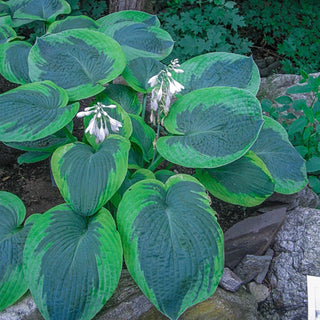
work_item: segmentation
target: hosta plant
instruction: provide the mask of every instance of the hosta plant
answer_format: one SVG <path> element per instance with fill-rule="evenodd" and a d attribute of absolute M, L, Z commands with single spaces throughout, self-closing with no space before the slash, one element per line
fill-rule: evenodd
<path fill-rule="evenodd" d="M 12 305 L 28 288 L 44 319 L 90 319 L 100 310 L 117 286 L 124 258 L 126 267 L 142 291 L 157 308 L 170 319 L 176 319 L 189 307 L 211 296 L 217 287 L 224 268 L 223 234 L 206 191 L 225 201 L 246 206 L 253 206 L 262 202 L 275 191 L 287 194 L 300 190 L 306 183 L 305 163 L 289 142 L 284 129 L 274 120 L 263 117 L 260 104 L 256 97 L 260 81 L 258 70 L 252 58 L 234 54 L 211 53 L 191 59 L 180 65 L 177 59 L 167 66 L 161 62 L 172 50 L 173 42 L 169 34 L 162 30 L 156 16 L 136 11 L 124 11 L 106 16 L 96 21 L 82 16 L 54 21 L 58 14 L 68 12 L 68 5 L 64 0 L 48 2 L 16 1 L 2 2 L 2 29 L 5 40 L 1 46 L 0 72 L 7 79 L 18 84 L 17 88 L 0 95 L 0 140 L 8 146 L 27 151 L 17 160 L 21 163 L 38 161 L 50 157 L 52 174 L 65 202 L 41 214 L 33 215 L 23 224 L 25 209 L 18 197 L 6 192 L 0 192 L 0 310 Z M 20 23 L 37 19 L 46 21 L 48 31 L 31 46 L 17 36 L 13 28 Z M 195 169 L 195 176 L 176 174 L 160 165 L 164 161 Z M 83 119 L 85 131 L 81 142 L 72 135 L 73 120 L 76 116 Z M 95 97 L 91 105 L 79 111 L 79 99 Z M 112 84 L 113 80 L 121 75 L 127 84 Z M 151 110 L 146 110 L 147 94 L 151 94 Z M 142 96 L 142 105 L 136 93 Z"/>

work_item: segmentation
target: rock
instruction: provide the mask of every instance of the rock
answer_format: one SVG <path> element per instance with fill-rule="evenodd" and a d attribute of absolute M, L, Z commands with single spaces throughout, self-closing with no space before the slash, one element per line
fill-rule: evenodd
<path fill-rule="evenodd" d="M 233 272 L 228 268 L 224 268 L 224 271 L 219 283 L 219 286 L 224 289 L 231 292 L 235 292 L 240 288 L 243 283 L 243 281 Z"/>
<path fill-rule="evenodd" d="M 268 256 L 270 259 L 269 263 L 266 264 L 264 269 L 254 278 L 257 283 L 261 284 L 264 280 L 269 270 L 270 264 L 274 254 L 274 252 L 273 250 L 269 248 L 266 253 L 265 256 Z"/>
<path fill-rule="evenodd" d="M 269 268 L 270 263 L 272 258 L 272 256 L 264 256 L 246 255 L 237 266 L 235 270 L 233 271 L 246 283 L 247 283 L 251 281 L 267 268 Z"/>
<path fill-rule="evenodd" d="M 254 297 L 258 303 L 265 301 L 270 294 L 270 292 L 269 288 L 262 284 L 259 284 L 255 282 L 251 282 L 248 284 L 248 288 L 250 292 Z"/>
<path fill-rule="evenodd" d="M 294 85 L 298 84 L 302 77 L 298 75 L 288 74 L 275 74 L 265 78 L 261 78 L 261 82 L 259 91 L 257 96 L 260 101 L 263 97 L 270 100 L 275 100 L 278 96 L 286 95 L 286 90 L 290 87 Z M 308 104 L 310 105 L 312 101 L 312 95 L 309 93 L 302 93 L 298 94 L 294 94 L 290 95 L 293 99 L 306 99 Z M 313 76 L 316 77 L 320 75 L 320 73 L 314 73 Z"/>
<path fill-rule="evenodd" d="M 273 319 L 276 309 L 281 320 L 307 319 L 307 275 L 320 276 L 320 210 L 299 207 L 294 210 L 288 212 L 286 221 L 277 235 L 274 243 L 275 257 L 271 264 L 270 270 L 267 276 L 270 282 L 275 288 L 272 289 L 270 296 L 267 300 L 261 307 L 261 312 L 266 319 Z"/>
<path fill-rule="evenodd" d="M 153 320 L 167 320 L 169 319 L 159 312 L 143 294 L 134 282 L 127 270 L 123 270 L 118 288 L 110 299 L 99 313 L 95 316 L 93 320 Z M 247 292 L 242 288 L 237 293 L 232 293 L 218 288 L 212 297 L 188 309 L 179 319 L 184 320 L 226 319 L 231 320 L 257 320 L 257 303 L 252 295 Z M 31 296 L 28 294 L 18 303 L 8 308 L 0 313 L 0 320 L 43 320 L 43 318 L 37 309 Z"/>
<path fill-rule="evenodd" d="M 36 318 L 30 318 L 30 316 L 36 312 L 36 306 L 30 294 L 26 294 L 15 304 L 14 305 L 9 307 L 0 313 L 0 320 L 13 320 L 28 319 L 36 320 Z M 43 317 L 39 318 L 37 319 L 43 319 L 41 318 Z"/>
<path fill-rule="evenodd" d="M 257 310 L 257 303 L 254 297 L 244 289 L 242 287 L 237 293 L 232 293 L 219 288 L 218 288 L 212 297 L 190 308 L 183 314 L 179 317 L 179 320 L 245 320 L 258 320 L 259 316 Z M 168 319 L 153 307 L 152 309 L 142 316 L 136 320 L 166 320 Z"/>
<path fill-rule="evenodd" d="M 272 243 L 277 232 L 285 220 L 286 212 L 286 208 L 279 208 L 256 216 L 247 218 L 233 226 L 225 232 L 225 265 L 233 269 L 247 254 L 256 255 L 263 255 Z"/>
<path fill-rule="evenodd" d="M 310 188 L 307 185 L 305 188 L 294 194 L 288 195 L 281 194 L 275 193 L 264 202 L 259 207 L 254 209 L 260 212 L 265 212 L 270 211 L 270 208 L 277 208 L 285 206 L 287 210 L 291 210 L 299 206 L 301 207 L 316 208 L 320 206 L 320 200 L 317 194 Z"/>

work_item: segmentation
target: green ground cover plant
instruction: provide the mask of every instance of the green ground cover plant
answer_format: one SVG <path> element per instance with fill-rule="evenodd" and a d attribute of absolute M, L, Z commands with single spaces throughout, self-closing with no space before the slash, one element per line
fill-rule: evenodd
<path fill-rule="evenodd" d="M 279 1 L 247 0 L 249 1 L 241 1 L 240 8 L 246 23 L 250 28 L 248 34 L 251 41 L 258 43 L 270 48 L 283 57 L 283 70 L 287 73 L 299 73 L 299 69 L 304 69 L 307 73 L 316 72 L 320 69 L 319 53 L 320 51 L 320 18 L 319 14 L 320 8 L 320 4 L 318 0 L 298 1 L 293 1 L 289 0 Z"/>
<path fill-rule="evenodd" d="M 159 15 L 160 21 L 162 22 L 163 28 L 171 34 L 175 42 L 175 46 L 172 53 L 172 57 L 178 57 L 183 61 L 198 55 L 210 52 L 232 52 L 242 54 L 249 53 L 252 43 L 246 37 L 241 35 L 241 30 L 245 25 L 244 17 L 240 15 L 235 2 L 231 1 L 217 0 L 213 1 L 177 0 L 166 2 L 167 9 Z"/>
<path fill-rule="evenodd" d="M 26 152 L 17 159 L 19 163 L 39 161 L 50 158 L 53 177 L 65 202 L 41 214 L 33 214 L 25 221 L 25 206 L 19 198 L 5 191 L 0 191 L 0 311 L 10 306 L 29 289 L 36 304 L 45 319 L 91 319 L 102 307 L 117 287 L 124 259 L 131 276 L 155 307 L 171 319 L 176 319 L 189 307 L 211 296 L 216 289 L 224 269 L 224 254 L 223 235 L 206 190 L 219 199 L 244 206 L 255 206 L 267 199 L 274 191 L 285 194 L 295 193 L 307 184 L 305 162 L 289 141 L 285 129 L 270 117 L 263 117 L 261 105 L 256 96 L 260 83 L 259 70 L 251 57 L 225 52 L 209 53 L 192 58 L 181 64 L 175 58 L 168 64 L 162 63 L 171 53 L 174 43 L 169 33 L 162 29 L 156 16 L 137 11 L 124 11 L 107 15 L 95 20 L 85 16 L 69 16 L 72 7 L 65 0 L 45 1 L 0 1 L 0 74 L 19 86 L 0 95 L 0 142 Z M 44 21 L 46 32 L 33 43 L 26 42 L 16 33 L 17 27 L 35 21 Z M 195 176 L 175 173 L 167 169 L 156 170 L 165 159 L 170 164 L 196 169 Z M 85 129 L 81 141 L 72 135 L 74 117 L 82 118 Z M 79 111 L 80 99 L 94 98 L 93 103 Z M 146 97 L 151 94 L 151 114 L 146 113 Z M 112 84 L 121 75 L 128 85 Z M 137 93 L 143 94 L 142 103 L 138 98 Z"/>
<path fill-rule="evenodd" d="M 320 94 L 320 76 L 316 77 L 308 74 L 302 70 L 301 75 L 302 75 L 301 84 L 293 86 L 287 89 L 287 94 L 306 93 L 310 94 L 311 98 L 310 104 L 304 99 L 294 99 L 287 95 L 279 97 L 275 100 L 280 106 L 275 106 L 270 100 L 264 99 L 262 102 L 262 107 L 265 112 L 283 125 L 283 127 L 287 130 L 289 139 L 295 148 L 306 161 L 306 167 L 309 178 L 309 186 L 320 196 L 320 124 L 320 104 L 319 100 Z"/>

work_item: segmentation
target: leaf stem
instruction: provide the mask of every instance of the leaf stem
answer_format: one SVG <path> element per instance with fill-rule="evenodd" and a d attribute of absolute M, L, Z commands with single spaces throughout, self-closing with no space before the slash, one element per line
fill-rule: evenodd
<path fill-rule="evenodd" d="M 153 171 L 160 165 L 161 161 L 162 163 L 164 159 L 159 153 L 154 161 L 152 161 L 152 162 L 148 168 L 151 171 Z"/>
<path fill-rule="evenodd" d="M 145 119 L 146 105 L 147 97 L 147 93 L 144 93 L 143 97 L 142 106 L 142 117 L 144 121 Z"/>
<path fill-rule="evenodd" d="M 66 135 L 69 140 L 71 141 L 69 142 L 73 142 L 77 141 L 77 138 L 73 136 L 69 129 L 65 126 L 63 129 L 63 131 Z"/>

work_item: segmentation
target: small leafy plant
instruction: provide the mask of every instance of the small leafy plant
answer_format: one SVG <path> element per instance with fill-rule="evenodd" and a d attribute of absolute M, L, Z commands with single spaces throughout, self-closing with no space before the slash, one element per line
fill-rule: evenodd
<path fill-rule="evenodd" d="M 320 50 L 320 17 L 318 13 L 320 9 L 320 5 L 319 1 L 293 1 L 289 0 L 279 1 L 248 0 L 241 3 L 241 12 L 249 29 L 250 39 L 255 43 L 263 43 L 277 51 L 277 53 L 284 57 L 283 61 L 283 70 L 287 73 L 299 73 L 299 69 L 305 69 L 308 73 L 317 72 L 320 68 L 318 55 Z"/>
<path fill-rule="evenodd" d="M 59 14 L 68 14 L 71 8 L 64 0 L 48 1 L 2 1 L 1 27 L 2 33 L 0 72 L 4 77 L 21 86 L 0 95 L 0 140 L 9 146 L 27 151 L 17 160 L 21 163 L 39 161 L 50 157 L 53 176 L 65 202 L 41 214 L 34 214 L 25 221 L 25 207 L 19 198 L 9 192 L 0 192 L 0 311 L 12 304 L 29 289 L 44 319 L 91 319 L 100 310 L 117 286 L 124 258 L 129 272 L 144 293 L 161 312 L 171 319 L 176 319 L 189 307 L 211 296 L 218 285 L 224 266 L 223 235 L 205 189 L 220 199 L 245 206 L 253 206 L 262 202 L 275 191 L 286 194 L 294 193 L 304 187 L 307 181 L 304 161 L 290 143 L 284 128 L 271 118 L 263 117 L 260 103 L 255 96 L 260 84 L 259 71 L 251 58 L 231 53 L 210 53 L 193 58 L 181 64 L 175 59 L 168 66 L 161 62 L 172 52 L 173 42 L 169 34 L 160 28 L 158 17 L 137 11 L 124 11 L 105 16 L 96 21 L 84 16 L 70 17 L 55 22 Z M 48 31 L 31 45 L 20 39 L 13 27 L 18 24 L 36 20 L 46 21 Z M 181 166 L 196 168 L 196 175 L 176 174 L 166 169 L 156 170 L 164 160 Z M 85 131 L 81 142 L 72 135 L 73 120 L 76 116 L 83 118 Z M 95 96 L 94 103 L 79 112 L 79 100 Z M 151 92 L 151 120 L 146 114 L 146 97 Z M 128 85 L 112 84 L 113 80 L 121 75 Z M 143 95 L 142 105 L 137 96 L 137 91 Z"/>
<path fill-rule="evenodd" d="M 181 0 L 177 1 L 167 1 L 167 7 L 165 11 L 159 15 L 163 28 L 171 34 L 175 42 L 175 46 L 172 53 L 172 57 L 179 57 L 180 61 L 184 61 L 198 55 L 210 52 L 232 52 L 242 54 L 248 53 L 252 44 L 249 40 L 241 36 L 240 29 L 245 26 L 244 18 L 239 13 L 235 2 L 231 1 L 214 0 L 208 1 Z"/>
<path fill-rule="evenodd" d="M 293 86 L 287 89 L 287 94 L 307 93 L 310 94 L 310 103 L 305 99 L 298 99 L 294 100 L 288 95 L 279 97 L 275 100 L 279 105 L 278 107 L 273 105 L 271 101 L 266 99 L 262 101 L 262 108 L 268 115 L 280 122 L 287 131 L 290 140 L 293 145 L 300 154 L 306 161 L 306 167 L 309 178 L 309 184 L 318 195 L 320 194 L 320 113 L 320 104 L 319 100 L 320 94 L 320 76 L 309 75 L 305 72 L 301 71 L 302 78 L 299 85 Z"/>

